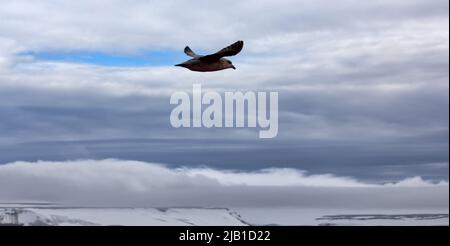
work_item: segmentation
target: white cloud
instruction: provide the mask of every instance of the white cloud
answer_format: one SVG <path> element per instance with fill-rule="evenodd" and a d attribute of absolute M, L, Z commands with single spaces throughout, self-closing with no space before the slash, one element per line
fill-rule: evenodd
<path fill-rule="evenodd" d="M 445 181 L 441 181 L 437 183 L 430 182 L 426 180 L 419 176 L 414 176 L 416 177 L 410 177 L 395 183 L 389 183 L 385 184 L 386 186 L 401 187 L 417 187 L 436 186 L 446 186 L 450 185 Z"/>
<path fill-rule="evenodd" d="M 309 175 L 303 171 L 292 169 L 268 169 L 254 172 L 217 170 L 205 168 L 183 168 L 173 169 L 157 164 L 133 161 L 110 160 L 88 160 L 57 162 L 40 161 L 35 163 L 27 162 L 17 162 L 0 165 L 0 197 L 2 202 L 33 201 L 42 201 L 81 205 L 121 206 L 125 205 L 144 206 L 267 206 L 275 205 L 284 206 L 349 207 L 408 207 L 448 207 L 448 182 L 433 184 L 419 178 L 407 179 L 394 184 L 385 185 L 365 183 L 351 178 L 334 176 L 330 174 L 320 175 Z"/>
<path fill-rule="evenodd" d="M 295 169 L 287 168 L 282 169 L 278 168 L 266 169 L 258 171 L 250 171 L 246 172 L 240 171 L 220 170 L 204 168 L 197 169 L 187 168 L 185 169 L 181 169 L 181 171 L 190 177 L 207 177 L 218 181 L 223 185 L 233 185 L 256 186 L 299 186 L 322 187 L 374 187 L 374 185 L 364 183 L 348 177 L 337 177 L 330 174 L 318 175 L 309 175 L 304 171 Z"/>

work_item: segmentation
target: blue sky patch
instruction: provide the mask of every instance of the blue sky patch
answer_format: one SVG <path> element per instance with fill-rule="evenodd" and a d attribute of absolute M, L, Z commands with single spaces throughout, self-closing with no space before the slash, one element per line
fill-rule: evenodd
<path fill-rule="evenodd" d="M 97 52 L 84 51 L 70 52 L 45 52 L 47 51 L 39 52 L 23 52 L 18 55 L 32 56 L 36 60 L 61 62 L 65 62 L 97 65 L 102 66 L 125 67 L 136 67 L 159 66 L 166 66 L 181 63 L 187 59 L 186 55 L 181 51 L 175 51 L 166 50 L 162 51 L 147 51 L 135 54 L 116 54 Z"/>

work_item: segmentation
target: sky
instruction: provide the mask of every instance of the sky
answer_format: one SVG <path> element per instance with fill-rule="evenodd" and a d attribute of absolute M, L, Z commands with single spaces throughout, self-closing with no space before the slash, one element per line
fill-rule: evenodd
<path fill-rule="evenodd" d="M 446 189 L 447 199 L 439 204 L 448 207 L 448 189 L 449 101 L 449 2 L 445 0 L 381 0 L 365 2 L 355 0 L 329 1 L 280 0 L 206 1 L 116 1 L 91 0 L 69 1 L 49 0 L 43 1 L 0 1 L 0 177 L 6 173 L 12 176 L 39 175 L 43 195 L 54 178 L 38 170 L 51 170 L 55 163 L 71 164 L 89 177 L 104 169 L 106 173 L 119 162 L 126 171 L 133 161 L 150 166 L 161 165 L 172 173 L 184 167 L 187 176 L 202 170 L 197 176 L 224 185 L 218 174 L 239 173 L 250 175 L 271 170 L 268 175 L 273 178 L 294 175 L 294 183 L 284 183 L 283 187 L 304 187 L 303 179 L 316 175 L 335 177 L 371 189 L 365 186 L 395 184 L 413 180 L 428 189 L 434 184 L 439 192 Z M 170 94 L 179 91 L 191 92 L 193 83 L 201 83 L 204 90 L 222 91 L 279 91 L 279 133 L 275 139 L 258 139 L 258 129 L 173 129 L 170 124 Z M 197 53 L 206 54 L 214 52 L 238 40 L 245 40 L 244 50 L 232 59 L 237 69 L 205 74 L 192 72 L 172 65 L 188 60 L 182 51 L 187 44 Z M 14 199 L 35 199 L 27 193 L 14 192 Z M 85 169 L 80 160 L 99 165 L 99 169 Z M 70 186 L 70 179 L 57 179 L 59 184 Z M 0 194 L 5 194 L 6 183 L 1 181 Z M 53 190 L 45 199 L 50 200 L 59 192 Z M 329 187 L 341 186 L 319 179 Z M 258 185 L 250 184 L 231 184 L 234 187 Z M 16 190 L 26 190 L 26 184 Z M 154 187 L 146 183 L 143 187 Z"/>

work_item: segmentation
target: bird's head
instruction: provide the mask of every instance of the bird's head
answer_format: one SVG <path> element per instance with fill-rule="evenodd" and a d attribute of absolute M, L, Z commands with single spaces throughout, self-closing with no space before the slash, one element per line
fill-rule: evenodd
<path fill-rule="evenodd" d="M 235 70 L 236 68 L 230 60 L 223 58 L 222 59 L 222 63 L 224 67 L 224 68 L 229 69 L 227 68 L 231 68 Z"/>

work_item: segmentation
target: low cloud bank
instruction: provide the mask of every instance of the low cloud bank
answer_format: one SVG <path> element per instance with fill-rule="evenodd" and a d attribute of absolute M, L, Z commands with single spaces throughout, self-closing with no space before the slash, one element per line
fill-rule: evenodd
<path fill-rule="evenodd" d="M 84 206 L 134 206 L 143 207 L 166 206 L 215 206 L 219 207 L 234 206 L 290 206 L 314 208 L 385 208 L 414 209 L 449 208 L 449 186 L 447 180 L 436 183 L 424 180 L 420 177 L 412 177 L 395 183 L 379 184 L 366 183 L 349 177 L 341 177 L 330 174 L 310 175 L 305 171 L 294 169 L 267 169 L 255 171 L 220 170 L 208 168 L 182 168 L 172 169 L 160 164 L 142 162 L 109 159 L 105 160 L 87 160 L 56 162 L 43 161 L 35 162 L 17 162 L 0 165 L 0 202 L 41 201 Z"/>

